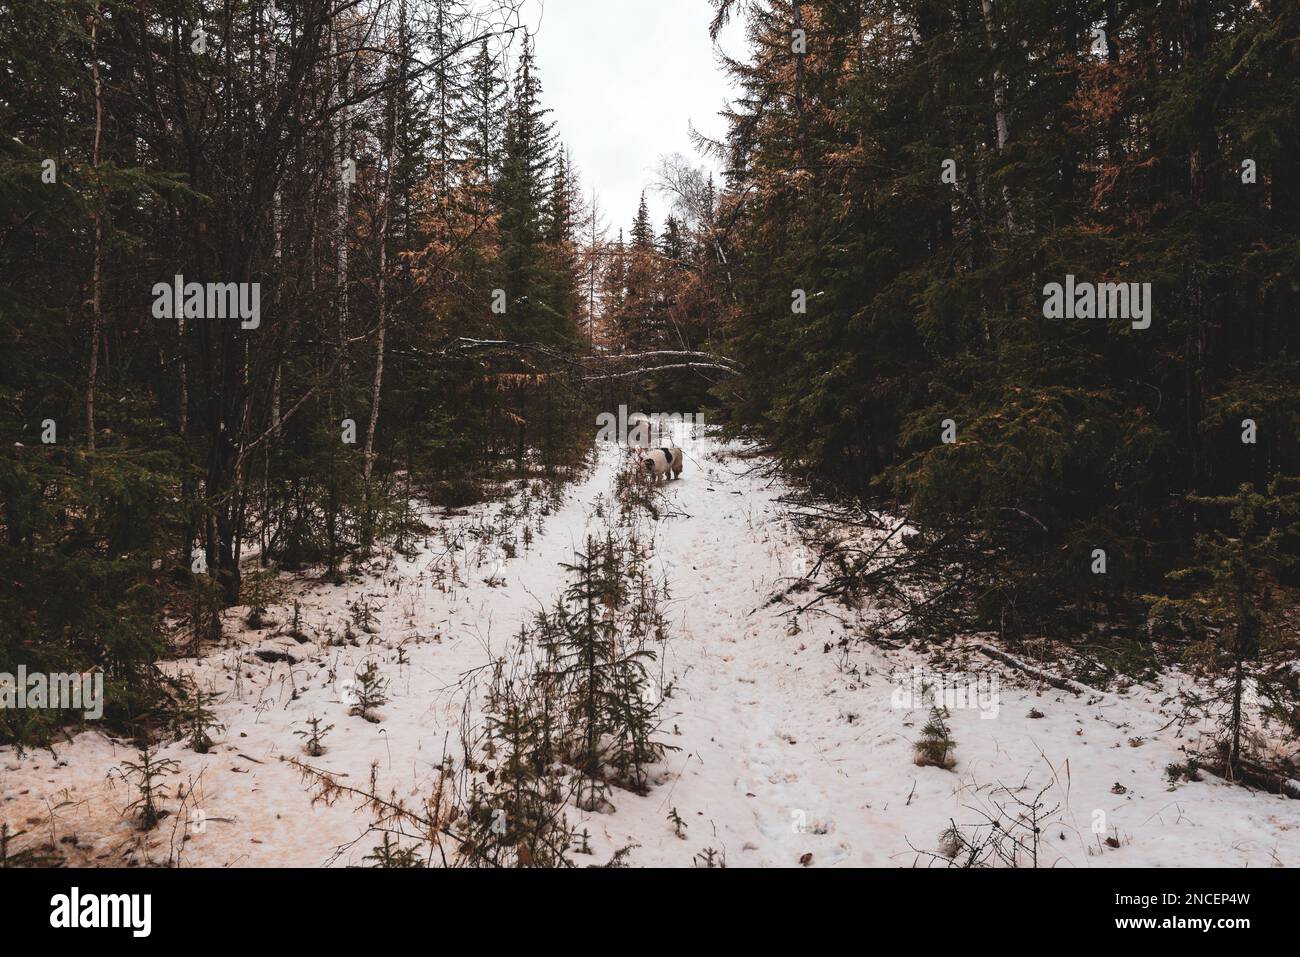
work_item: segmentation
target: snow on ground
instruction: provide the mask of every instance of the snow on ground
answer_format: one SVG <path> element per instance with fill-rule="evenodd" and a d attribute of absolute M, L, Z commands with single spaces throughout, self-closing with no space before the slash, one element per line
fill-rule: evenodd
<path fill-rule="evenodd" d="M 855 642 L 856 624 L 844 613 L 802 616 L 797 632 L 772 594 L 788 584 L 801 552 L 780 498 L 787 490 L 709 439 L 687 444 L 687 474 L 664 489 L 669 510 L 655 528 L 655 572 L 670 584 L 673 632 L 663 658 L 675 692 L 665 703 L 664 739 L 671 745 L 656 786 L 645 797 L 614 791 L 612 813 L 569 812 L 577 830 L 590 832 L 593 857 L 576 856 L 577 863 L 601 863 L 629 844 L 633 866 L 692 866 L 708 847 L 730 866 L 927 866 L 946 826 L 983 823 L 981 812 L 1017 797 L 1060 808 L 1043 828 L 1042 866 L 1300 866 L 1300 803 L 1206 779 L 1170 790 L 1164 774 L 1194 729 L 1180 728 L 1168 687 L 1136 686 L 1124 693 L 1082 695 L 1026 685 L 1026 678 L 976 654 L 969 659 L 998 695 L 950 711 L 956 763 L 952 770 L 916 766 L 911 757 L 929 710 L 908 699 L 917 666 L 932 678 L 954 666 L 932 667 L 924 654 Z M 351 784 L 365 786 L 376 761 L 379 790 L 418 803 L 445 752 L 454 750 L 463 701 L 460 678 L 500 654 L 521 625 L 562 590 L 565 562 L 597 523 L 596 502 L 608 499 L 621 450 L 608 446 L 588 478 L 570 488 L 528 549 L 502 564 L 463 552 L 448 554 L 436 533 L 411 561 L 395 555 L 374 574 L 342 586 L 294 580 L 290 596 L 270 609 L 286 625 L 296 595 L 308 634 L 343 633 L 354 603 L 364 599 L 377 610 L 377 635 L 359 634 L 360 646 L 297 643 L 272 626 L 255 633 L 229 615 L 226 646 L 176 665 L 222 696 L 215 710 L 226 729 L 207 756 L 170 743 L 158 755 L 179 761 L 189 803 L 143 840 L 123 810 L 132 797 L 120 778 L 121 761 L 135 759 L 134 749 L 91 730 L 47 752 L 0 751 L 0 819 L 33 838 L 53 836 L 71 864 L 164 863 L 178 847 L 182 866 L 309 866 L 358 864 L 380 839 L 365 834 L 370 817 L 347 802 L 318 804 L 288 759 L 299 757 Z M 378 725 L 349 715 L 347 679 L 372 659 L 393 682 Z M 333 725 L 321 758 L 306 759 L 296 732 L 312 714 Z M 298 663 L 265 663 L 252 655 L 256 649 L 288 652 Z M 687 827 L 680 838 L 667 818 L 674 808 Z M 448 560 L 457 561 L 459 583 L 447 584 Z M 441 524 L 473 521 L 462 516 L 438 518 Z"/>

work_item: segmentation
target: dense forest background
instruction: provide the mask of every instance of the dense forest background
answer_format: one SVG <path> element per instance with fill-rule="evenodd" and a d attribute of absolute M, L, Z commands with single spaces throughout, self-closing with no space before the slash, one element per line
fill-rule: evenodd
<path fill-rule="evenodd" d="M 1177 603 L 1225 552 L 1215 533 L 1258 552 L 1238 579 L 1241 618 L 1281 616 L 1282 583 L 1294 584 L 1300 412 L 1300 149 L 1300 7 L 1286 2 L 1015 2 L 1004 0 L 744 4 L 722 1 L 716 26 L 743 14 L 755 56 L 728 65 L 742 88 L 723 149 L 731 171 L 717 217 L 736 241 L 722 348 L 745 369 L 733 388 L 735 420 L 763 433 L 784 463 L 810 472 L 841 494 L 906 502 L 941 599 L 926 627 L 989 627 L 1008 639 L 1119 627 L 1146 640 L 1161 629 L 1147 617 L 1155 606 L 1181 635 L 1196 628 Z M 1153 322 L 1140 331 L 1123 319 L 1044 319 L 1044 287 L 1070 274 L 1082 281 L 1152 284 Z M 806 312 L 791 306 L 795 289 L 806 295 Z"/>
<path fill-rule="evenodd" d="M 191 639 L 212 636 L 218 608 L 256 602 L 243 588 L 242 559 L 333 575 L 381 538 L 401 540 L 413 499 L 464 505 L 511 476 L 579 469 L 594 439 L 594 413 L 628 402 L 680 413 L 704 408 L 824 495 L 907 516 L 912 531 L 891 569 L 929 589 L 905 622 L 924 638 L 987 629 L 1014 643 L 1031 636 L 1173 644 L 1221 675 L 1250 668 L 1296 700 L 1294 591 L 1300 547 L 1300 7 L 1290 0 L 713 0 L 717 28 L 744 20 L 750 55 L 723 63 L 740 88 L 723 141 L 698 143 L 725 171 L 719 178 L 680 156 L 663 159 L 654 187 L 670 199 L 672 215 L 655 224 L 644 201 L 627 228 L 609 230 L 548 114 L 529 36 L 511 7 L 440 0 L 137 3 L 48 0 L 5 4 L 0 22 L 0 272 L 0 436 L 0 669 L 104 667 L 119 720 L 156 706 L 164 613 L 183 616 Z M 154 318 L 152 287 L 179 275 L 187 281 L 261 283 L 261 323 Z M 1066 279 L 1152 284 L 1153 322 L 1044 318 L 1043 288 Z M 880 569 L 853 556 L 836 556 L 841 583 L 875 585 Z"/>
<path fill-rule="evenodd" d="M 657 236 L 644 206 L 615 240 L 547 114 L 530 38 L 513 3 L 411 0 L 151 4 L 38 0 L 0 9 L 3 239 L 0 243 L 0 431 L 6 438 L 0 462 L 0 671 L 105 668 L 115 721 L 149 712 L 163 693 L 153 663 L 168 650 L 164 616 L 190 641 L 217 637 L 220 608 L 259 602 L 244 586 L 244 558 L 289 571 L 319 567 L 332 579 L 380 538 L 403 539 L 415 500 L 460 507 L 515 476 L 568 474 L 583 463 L 595 437 L 596 410 L 649 399 L 657 384 L 615 355 L 625 341 L 657 356 L 664 383 L 687 382 L 696 363 L 683 329 L 668 335 L 670 277 L 704 259 L 676 219 Z M 156 283 L 258 283 L 261 315 L 254 321 L 159 315 Z"/>

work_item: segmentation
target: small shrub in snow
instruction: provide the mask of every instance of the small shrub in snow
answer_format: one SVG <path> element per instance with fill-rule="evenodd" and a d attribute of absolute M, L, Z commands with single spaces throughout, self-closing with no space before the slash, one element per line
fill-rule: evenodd
<path fill-rule="evenodd" d="M 366 598 L 362 596 L 353 604 L 351 612 L 351 624 L 359 631 L 372 635 L 378 632 L 377 622 L 374 612 Z"/>
<path fill-rule="evenodd" d="M 319 757 L 324 754 L 325 749 L 323 744 L 323 740 L 326 733 L 333 729 L 333 725 L 321 727 L 322 719 L 314 716 L 306 720 L 309 728 L 296 730 L 294 734 L 304 739 L 304 749 L 311 757 Z"/>
<path fill-rule="evenodd" d="M 355 701 L 350 710 L 350 714 L 361 717 L 373 723 L 378 723 L 378 718 L 373 714 L 373 710 L 388 702 L 386 694 L 389 680 L 382 674 L 374 661 L 370 661 L 355 673 L 352 691 Z"/>
<path fill-rule="evenodd" d="M 166 785 L 161 781 L 167 776 L 177 773 L 180 765 L 175 760 L 169 759 L 158 760 L 147 744 L 140 750 L 138 762 L 123 761 L 123 778 L 136 789 L 137 798 L 127 806 L 127 812 L 134 812 L 142 830 L 152 830 L 166 813 L 159 807 L 159 802 L 167 797 Z"/>
<path fill-rule="evenodd" d="M 633 850 L 637 849 L 641 845 L 633 844 L 629 844 L 614 851 L 609 861 L 601 865 L 593 865 L 603 869 L 625 869 L 629 866 L 627 859 Z"/>
<path fill-rule="evenodd" d="M 565 725 L 561 738 L 562 757 L 584 777 L 587 791 L 580 803 L 588 811 L 600 806 L 606 779 L 642 794 L 648 789 L 648 767 L 662 758 L 666 746 L 653 739 L 659 727 L 660 702 L 650 693 L 652 684 L 646 667 L 657 655 L 645 643 L 663 630 L 662 618 L 640 601 L 633 600 L 625 578 L 629 557 L 612 535 L 600 544 L 591 539 L 567 569 L 575 576 L 552 614 L 539 619 L 539 641 L 547 653 L 544 677 L 558 697 Z"/>
<path fill-rule="evenodd" d="M 1026 800 L 1010 789 L 1001 786 L 993 791 L 986 808 L 970 807 L 985 819 L 982 823 L 958 826 L 954 821 L 940 834 L 937 853 L 917 849 L 918 856 L 947 867 L 970 869 L 997 867 L 1039 867 L 1042 854 L 1042 834 L 1059 812 L 1059 805 L 1048 808 L 1043 801 L 1046 788 L 1036 794 L 1032 800 Z"/>
<path fill-rule="evenodd" d="M 496 662 L 488 698 L 486 737 L 479 748 L 486 758 L 476 764 L 478 773 L 471 781 L 456 826 L 460 855 L 467 866 L 549 868 L 572 866 L 567 856 L 574 839 L 564 811 L 567 800 L 562 777 L 550 764 L 550 750 L 555 732 L 548 689 L 514 673 L 506 674 L 504 662 Z"/>
<path fill-rule="evenodd" d="M 206 575 L 193 575 L 188 590 L 187 608 L 188 628 L 191 646 L 196 649 L 204 642 L 218 642 L 222 634 L 222 625 L 221 612 L 223 604 L 219 586 L 212 578 Z"/>
<path fill-rule="evenodd" d="M 217 721 L 215 714 L 208 707 L 216 696 L 201 690 L 188 680 L 182 685 L 181 696 L 177 706 L 177 712 L 173 720 L 173 727 L 186 742 L 190 749 L 201 754 L 208 754 L 213 744 L 212 735 L 221 733 L 226 728 Z"/>
<path fill-rule="evenodd" d="M 1201 779 L 1198 759 L 1193 757 L 1184 763 L 1170 763 L 1166 769 L 1166 775 L 1172 790 L 1177 784 L 1185 782 L 1199 782 Z"/>
<path fill-rule="evenodd" d="M 302 624 L 301 607 L 300 603 L 295 601 L 293 614 L 289 628 L 286 632 L 287 636 L 292 638 L 300 644 L 304 643 L 308 641 L 308 637 L 303 630 Z"/>
<path fill-rule="evenodd" d="M 677 837 L 684 840 L 686 836 L 685 832 L 687 828 L 687 824 L 680 816 L 676 808 L 673 807 L 668 816 L 669 823 L 673 825 L 674 831 Z"/>
<path fill-rule="evenodd" d="M 964 845 L 961 833 L 954 824 L 950 824 L 940 835 L 938 845 L 938 851 L 941 856 L 949 860 L 955 860 L 963 849 Z"/>
<path fill-rule="evenodd" d="M 933 766 L 948 770 L 954 767 L 956 763 L 952 753 L 956 745 L 946 721 L 948 714 L 945 708 L 934 707 L 931 711 L 929 720 L 922 730 L 922 736 L 914 745 L 914 763 L 920 766 Z"/>
<path fill-rule="evenodd" d="M 629 525 L 642 515 L 657 520 L 661 517 L 664 500 L 663 491 L 643 472 L 640 455 L 631 455 L 615 477 L 615 499 L 618 506 L 621 524 Z"/>
<path fill-rule="evenodd" d="M 0 822 L 0 870 L 9 868 L 57 866 L 57 859 L 47 856 L 42 856 L 40 852 L 32 848 L 28 848 L 20 851 L 11 849 L 11 842 L 25 835 L 25 831 L 11 832 L 8 824 Z"/>
<path fill-rule="evenodd" d="M 711 847 L 707 847 L 693 858 L 696 868 L 715 869 L 725 869 L 726 865 L 725 853 Z"/>
<path fill-rule="evenodd" d="M 364 856 L 363 861 L 374 861 L 371 867 L 381 869 L 409 869 L 420 868 L 424 866 L 416 848 L 412 847 L 403 847 L 393 841 L 391 834 L 385 833 L 383 839 L 383 844 L 375 847 L 370 855 Z"/>

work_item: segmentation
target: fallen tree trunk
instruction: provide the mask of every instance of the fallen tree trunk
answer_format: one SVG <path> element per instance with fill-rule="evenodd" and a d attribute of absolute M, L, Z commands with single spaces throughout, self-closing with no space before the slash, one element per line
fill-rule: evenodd
<path fill-rule="evenodd" d="M 1294 780 L 1246 759 L 1239 759 L 1239 782 L 1268 792 L 1285 796 L 1292 799 L 1300 800 L 1300 783 Z"/>
<path fill-rule="evenodd" d="M 976 649 L 985 655 L 1016 670 L 1029 675 L 1053 687 L 1076 694 L 1096 694 L 1096 690 L 1065 678 L 1054 675 L 991 646 L 984 644 L 976 644 Z"/>

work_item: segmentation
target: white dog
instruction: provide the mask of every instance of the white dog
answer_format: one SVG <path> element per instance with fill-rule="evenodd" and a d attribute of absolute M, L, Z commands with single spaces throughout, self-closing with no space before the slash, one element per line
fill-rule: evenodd
<path fill-rule="evenodd" d="M 651 450 L 642 457 L 642 466 L 649 477 L 655 480 L 659 480 L 668 477 L 675 479 L 680 478 L 684 468 L 684 457 L 682 451 L 674 445 Z"/>

